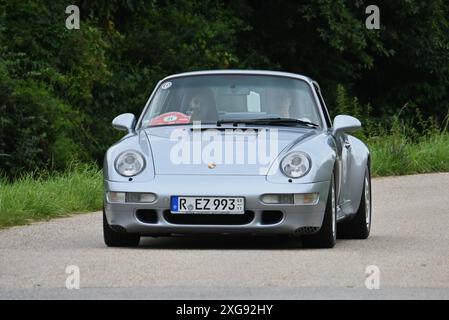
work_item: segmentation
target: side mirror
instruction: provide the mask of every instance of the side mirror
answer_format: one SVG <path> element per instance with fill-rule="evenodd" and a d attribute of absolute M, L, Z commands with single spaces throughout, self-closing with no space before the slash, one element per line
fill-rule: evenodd
<path fill-rule="evenodd" d="M 132 132 L 134 128 L 136 121 L 134 114 L 130 113 L 125 113 L 119 115 L 113 119 L 112 124 L 113 127 L 119 130 L 124 131 Z"/>
<path fill-rule="evenodd" d="M 360 128 L 361 128 L 361 123 L 358 119 L 351 116 L 345 115 L 337 115 L 334 119 L 332 130 L 332 134 L 335 136 L 340 133 L 343 132 L 351 132 L 355 131 Z"/>

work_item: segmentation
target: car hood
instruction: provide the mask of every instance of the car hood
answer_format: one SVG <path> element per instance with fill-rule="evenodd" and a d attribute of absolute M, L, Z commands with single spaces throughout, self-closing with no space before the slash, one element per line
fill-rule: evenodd
<path fill-rule="evenodd" d="M 274 127 L 269 129 L 252 127 L 238 128 L 227 127 L 219 128 L 214 127 L 210 128 L 194 129 L 190 126 L 163 126 L 144 129 L 151 147 L 154 167 L 156 175 L 172 174 L 177 175 L 266 175 L 270 167 L 282 152 L 286 152 L 306 138 L 317 134 L 317 130 L 297 128 Z"/>

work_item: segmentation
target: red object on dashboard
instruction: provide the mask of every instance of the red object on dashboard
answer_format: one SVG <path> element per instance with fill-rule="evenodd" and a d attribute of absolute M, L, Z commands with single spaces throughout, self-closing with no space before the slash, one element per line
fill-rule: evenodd
<path fill-rule="evenodd" d="M 167 112 L 156 117 L 151 120 L 150 125 L 161 125 L 174 124 L 178 124 L 189 123 L 190 121 L 190 116 L 184 114 L 179 112 Z"/>

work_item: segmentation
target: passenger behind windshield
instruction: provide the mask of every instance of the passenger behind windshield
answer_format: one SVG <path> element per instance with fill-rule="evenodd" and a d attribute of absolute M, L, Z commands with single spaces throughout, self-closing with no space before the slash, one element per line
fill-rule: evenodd
<path fill-rule="evenodd" d="M 278 103 L 274 111 L 277 114 L 282 118 L 291 118 L 292 116 L 292 106 L 293 100 L 291 95 L 287 93 L 280 93 L 275 101 Z"/>

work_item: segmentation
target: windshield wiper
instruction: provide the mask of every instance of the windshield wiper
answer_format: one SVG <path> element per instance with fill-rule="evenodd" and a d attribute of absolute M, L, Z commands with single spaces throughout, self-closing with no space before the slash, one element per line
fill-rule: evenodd
<path fill-rule="evenodd" d="M 286 118 L 282 118 L 270 118 L 248 119 L 235 119 L 237 120 L 226 119 L 217 121 L 217 126 L 224 124 L 230 123 L 236 126 L 238 124 L 256 124 L 265 125 L 263 124 L 270 125 L 272 124 L 277 125 L 299 125 L 318 129 L 319 125 L 311 122 L 298 119 Z"/>

